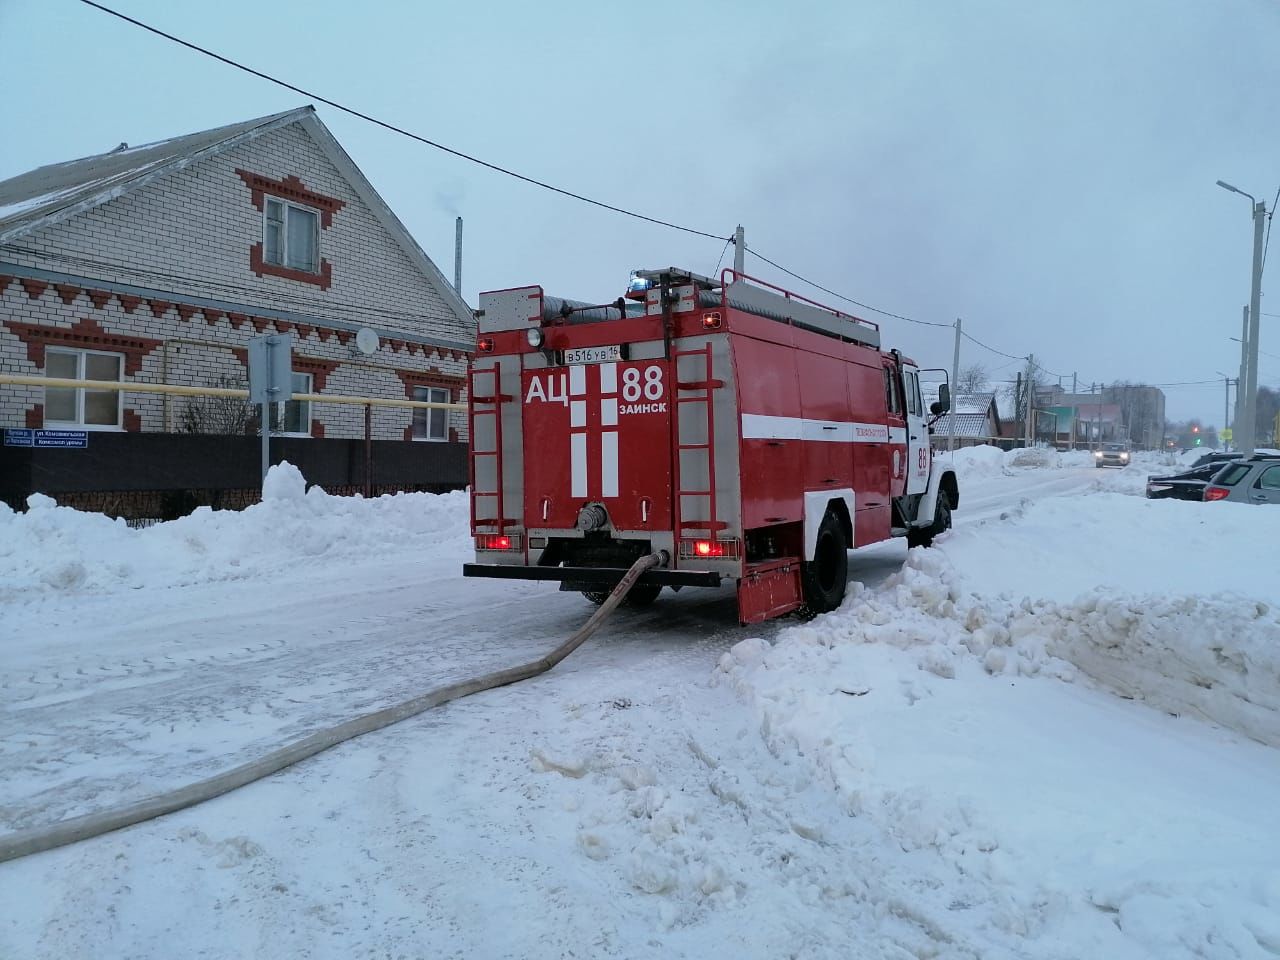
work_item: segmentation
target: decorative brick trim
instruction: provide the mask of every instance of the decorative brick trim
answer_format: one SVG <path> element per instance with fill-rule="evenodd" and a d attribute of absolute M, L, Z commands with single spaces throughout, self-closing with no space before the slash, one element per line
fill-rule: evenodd
<path fill-rule="evenodd" d="M 96 309 L 103 309 L 109 301 L 112 295 L 110 291 L 95 289 L 89 289 L 87 294 Z"/>
<path fill-rule="evenodd" d="M 403 439 L 406 441 L 411 441 L 414 439 L 413 434 L 414 429 L 412 423 L 410 425 L 404 428 Z"/>
<path fill-rule="evenodd" d="M 181 320 L 189 322 L 199 308 L 192 305 L 179 303 L 175 308 L 177 313 Z"/>
<path fill-rule="evenodd" d="M 227 316 L 232 328 L 238 330 L 241 326 L 247 322 L 249 318 L 245 315 L 240 313 L 228 312 Z"/>
<path fill-rule="evenodd" d="M 265 204 L 264 195 L 268 194 L 316 208 L 321 211 L 322 228 L 327 229 L 332 225 L 332 215 L 346 205 L 344 201 L 337 198 L 320 194 L 306 188 L 301 179 L 293 175 L 288 175 L 280 180 L 276 180 L 238 168 L 236 173 L 252 191 L 253 204 L 261 213 Z"/>
<path fill-rule="evenodd" d="M 257 333 L 263 333 L 270 322 L 269 318 L 257 317 L 256 316 L 249 319 Z"/>
<path fill-rule="evenodd" d="M 325 435 L 325 431 L 324 424 L 320 421 L 314 418 L 311 422 L 310 434 L 312 438 L 319 439 L 323 439 Z"/>
<path fill-rule="evenodd" d="M 313 393 L 321 393 L 325 388 L 328 376 L 340 365 L 340 361 L 325 360 L 295 355 L 292 360 L 293 370 L 300 373 L 310 373 L 313 378 Z"/>
<path fill-rule="evenodd" d="M 3 294 L 10 284 L 14 279 L 14 277 L 9 275 L 0 275 L 0 294 Z"/>
<path fill-rule="evenodd" d="M 46 282 L 41 281 L 30 278 L 20 278 L 19 282 L 27 294 L 30 299 L 35 300 L 40 298 L 48 287 Z"/>
<path fill-rule="evenodd" d="M 27 347 L 28 359 L 41 370 L 45 368 L 45 347 L 61 345 L 119 353 L 125 356 L 125 375 L 133 376 L 140 372 L 143 359 L 147 354 L 161 346 L 163 341 L 156 339 L 109 333 L 91 318 L 82 318 L 69 328 L 56 327 L 8 321 L 7 326 Z"/>
<path fill-rule="evenodd" d="M 295 325 L 300 339 L 304 339 L 317 329 L 313 325 L 300 323 Z"/>
<path fill-rule="evenodd" d="M 29 429 L 41 429 L 44 425 L 43 404 L 38 403 L 26 411 L 26 427 Z"/>
<path fill-rule="evenodd" d="M 354 335 L 351 332 L 342 330 L 335 330 L 334 333 L 338 340 L 339 344 L 345 346 L 351 341 Z"/>
<path fill-rule="evenodd" d="M 293 328 L 293 324 L 287 321 L 277 319 L 275 322 L 275 327 L 278 333 L 282 334 L 290 332 Z"/>
<path fill-rule="evenodd" d="M 142 302 L 141 297 L 124 294 L 117 294 L 117 298 L 123 310 L 128 314 L 132 314 Z"/>
<path fill-rule="evenodd" d="M 212 326 L 216 324 L 219 319 L 227 315 L 224 311 L 212 308 L 204 308 L 202 312 L 207 325 Z"/>
<path fill-rule="evenodd" d="M 459 434 L 457 428 L 453 427 L 449 427 L 449 440 L 452 442 L 458 442 L 459 438 Z"/>
<path fill-rule="evenodd" d="M 122 423 L 125 431 L 138 433 L 142 432 L 141 417 L 137 412 L 130 408 L 123 408 Z"/>
<path fill-rule="evenodd" d="M 248 365 L 248 355 L 247 348 L 238 347 L 234 347 L 229 350 L 246 369 Z"/>
<path fill-rule="evenodd" d="M 83 288 L 69 284 L 55 284 L 55 289 L 65 305 L 71 305 Z"/>
<path fill-rule="evenodd" d="M 450 402 L 458 402 L 463 384 L 462 378 L 444 373 L 438 370 L 420 371 L 395 368 L 394 372 L 403 383 L 406 399 L 413 399 L 413 388 L 418 387 L 437 387 L 449 390 Z"/>
<path fill-rule="evenodd" d="M 154 317 L 158 319 L 162 317 L 174 304 L 169 301 L 157 299 L 148 299 L 147 303 Z"/>
<path fill-rule="evenodd" d="M 318 286 L 323 290 L 328 290 L 332 283 L 332 266 L 327 259 L 321 258 L 320 272 L 314 273 L 290 268 L 280 265 L 266 263 L 263 258 L 262 242 L 253 245 L 250 250 L 250 266 L 255 275 L 260 276 L 267 275 L 294 280 Z"/>

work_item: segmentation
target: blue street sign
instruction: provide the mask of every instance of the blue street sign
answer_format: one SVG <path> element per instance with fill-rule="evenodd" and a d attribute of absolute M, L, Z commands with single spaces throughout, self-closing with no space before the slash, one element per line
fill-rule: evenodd
<path fill-rule="evenodd" d="M 6 429 L 4 433 L 4 445 L 18 447 L 61 448 L 87 448 L 88 431 L 51 430 L 41 429 Z"/>

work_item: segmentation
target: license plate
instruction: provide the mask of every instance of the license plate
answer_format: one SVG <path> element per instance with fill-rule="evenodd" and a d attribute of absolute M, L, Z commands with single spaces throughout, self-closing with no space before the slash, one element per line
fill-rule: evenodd
<path fill-rule="evenodd" d="M 575 348 L 569 348 L 564 351 L 564 363 L 569 365 L 592 364 L 619 361 L 623 359 L 621 345 L 602 346 Z"/>

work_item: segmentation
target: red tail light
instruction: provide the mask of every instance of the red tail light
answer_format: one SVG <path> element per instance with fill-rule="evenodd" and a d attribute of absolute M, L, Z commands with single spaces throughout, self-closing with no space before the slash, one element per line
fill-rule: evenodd
<path fill-rule="evenodd" d="M 1229 496 L 1230 490 L 1227 488 L 1215 486 L 1209 486 L 1205 488 L 1203 495 L 1203 500 L 1207 502 L 1222 500 Z"/>
<path fill-rule="evenodd" d="M 500 534 L 477 534 L 475 538 L 476 549 L 484 551 L 508 551 L 520 549 L 520 537 Z"/>
<path fill-rule="evenodd" d="M 494 351 L 495 347 L 495 340 L 491 337 L 481 337 L 477 343 L 477 350 L 481 353 L 490 353 Z"/>
<path fill-rule="evenodd" d="M 716 329 L 720 327 L 722 323 L 722 316 L 719 311 L 705 313 L 701 321 L 705 329 Z"/>
<path fill-rule="evenodd" d="M 680 556 L 686 558 L 710 559 L 715 558 L 737 558 L 740 554 L 740 541 L 736 539 L 728 540 L 681 540 L 679 550 Z"/>

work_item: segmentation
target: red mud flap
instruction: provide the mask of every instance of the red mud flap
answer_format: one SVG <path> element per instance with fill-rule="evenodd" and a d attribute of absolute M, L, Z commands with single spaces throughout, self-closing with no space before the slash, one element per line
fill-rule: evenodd
<path fill-rule="evenodd" d="M 624 568 L 577 567 L 467 563 L 463 565 L 463 577 L 476 577 L 560 581 L 595 584 L 610 587 L 617 584 L 628 571 Z M 713 571 L 650 569 L 641 574 L 636 583 L 673 586 L 720 586 L 722 575 Z"/>
<path fill-rule="evenodd" d="M 739 582 L 738 593 L 739 619 L 742 624 L 758 623 L 793 611 L 802 606 L 803 598 L 800 562 L 796 557 L 752 567 Z"/>

